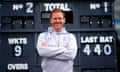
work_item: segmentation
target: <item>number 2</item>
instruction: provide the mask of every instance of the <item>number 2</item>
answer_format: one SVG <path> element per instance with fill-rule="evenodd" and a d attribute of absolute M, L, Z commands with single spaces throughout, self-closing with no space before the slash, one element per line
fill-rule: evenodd
<path fill-rule="evenodd" d="M 26 13 L 33 13 L 34 12 L 33 7 L 34 6 L 32 2 L 27 2 L 26 5 Z"/>

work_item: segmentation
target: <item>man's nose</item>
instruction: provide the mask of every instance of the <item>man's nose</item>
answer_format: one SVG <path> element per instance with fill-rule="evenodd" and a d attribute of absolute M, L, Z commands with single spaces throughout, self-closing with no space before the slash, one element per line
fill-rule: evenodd
<path fill-rule="evenodd" d="M 58 18 L 55 20 L 58 22 L 61 20 Z"/>

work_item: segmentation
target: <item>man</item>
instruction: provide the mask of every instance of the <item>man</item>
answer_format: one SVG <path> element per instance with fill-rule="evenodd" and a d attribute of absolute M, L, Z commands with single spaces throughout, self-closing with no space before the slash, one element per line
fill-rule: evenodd
<path fill-rule="evenodd" d="M 65 22 L 66 21 L 64 12 L 60 9 L 54 9 L 51 13 L 50 18 L 50 22 L 52 26 L 48 28 L 48 31 L 46 32 L 41 33 L 38 37 L 37 46 L 37 50 L 39 54 L 42 58 L 42 60 L 41 64 L 43 72 L 72 72 L 73 70 L 73 61 L 75 58 L 77 51 L 77 45 L 75 37 L 73 34 L 67 32 L 64 26 Z"/>

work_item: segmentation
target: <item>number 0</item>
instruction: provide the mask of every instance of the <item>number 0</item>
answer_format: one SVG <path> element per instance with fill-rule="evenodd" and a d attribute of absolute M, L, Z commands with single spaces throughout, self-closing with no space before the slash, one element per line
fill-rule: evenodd
<path fill-rule="evenodd" d="M 111 46 L 108 44 L 107 43 L 104 47 L 104 51 L 105 55 L 110 55 L 112 53 Z"/>

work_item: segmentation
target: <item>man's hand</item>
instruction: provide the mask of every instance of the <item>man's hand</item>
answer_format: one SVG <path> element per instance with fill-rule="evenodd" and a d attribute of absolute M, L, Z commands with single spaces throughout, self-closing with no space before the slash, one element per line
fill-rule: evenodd
<path fill-rule="evenodd" d="M 42 44 L 41 42 L 42 46 L 48 46 L 47 42 L 42 42 Z"/>

